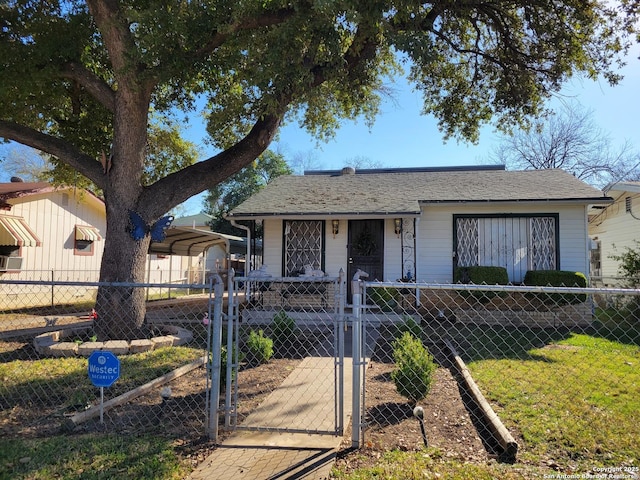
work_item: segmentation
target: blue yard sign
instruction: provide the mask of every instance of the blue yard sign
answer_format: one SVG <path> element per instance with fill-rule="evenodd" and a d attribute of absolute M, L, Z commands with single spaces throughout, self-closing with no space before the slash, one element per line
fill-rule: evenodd
<path fill-rule="evenodd" d="M 120 361 L 114 354 L 108 351 L 95 351 L 89 356 L 88 371 L 88 375 L 94 386 L 99 387 L 109 387 L 119 378 L 120 372 Z"/>

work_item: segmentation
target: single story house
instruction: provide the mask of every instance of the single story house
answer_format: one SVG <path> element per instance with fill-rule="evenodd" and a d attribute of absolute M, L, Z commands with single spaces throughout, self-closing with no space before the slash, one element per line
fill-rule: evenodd
<path fill-rule="evenodd" d="M 451 283 L 456 266 L 501 266 L 506 268 L 512 283 L 521 283 L 527 270 L 556 269 L 576 271 L 589 275 L 590 240 L 587 234 L 587 212 L 590 205 L 607 205 L 612 201 L 600 191 L 562 170 L 507 171 L 502 165 L 441 168 L 397 168 L 358 170 L 348 167 L 341 170 L 307 171 L 304 175 L 279 177 L 230 212 L 228 219 L 263 221 L 263 270 L 273 276 L 293 276 L 308 267 L 336 277 L 342 268 L 350 280 L 359 268 L 369 274 L 369 280 L 394 281 L 401 279 L 416 279 L 420 282 Z"/>
<path fill-rule="evenodd" d="M 613 203 L 593 206 L 589 211 L 589 235 L 592 241 L 591 272 L 593 277 L 605 284 L 612 285 L 619 285 L 621 280 L 617 278 L 619 274 L 619 263 L 610 256 L 623 254 L 626 248 L 637 249 L 640 238 L 640 182 L 629 181 L 615 183 L 607 186 L 604 190 L 607 195 L 613 198 Z"/>
<path fill-rule="evenodd" d="M 11 183 L 0 183 L 0 278 L 7 280 L 30 280 L 92 282 L 98 281 L 107 230 L 105 205 L 103 200 L 87 190 L 67 186 L 55 187 L 46 182 L 24 182 L 15 177 Z M 163 243 L 152 243 L 149 252 L 146 279 L 152 283 L 197 283 L 204 280 L 204 276 L 195 275 L 203 265 L 207 249 L 214 245 L 221 245 L 223 252 L 233 240 L 211 232 L 178 225 L 167 230 L 167 237 Z M 40 288 L 33 286 L 29 291 L 0 287 L 1 307 L 23 307 L 26 300 L 32 305 L 52 303 L 52 288 L 44 285 Z M 80 296 L 90 298 L 96 291 L 92 288 L 81 289 L 76 287 L 74 292 L 57 287 L 54 301 L 64 302 Z"/>
<path fill-rule="evenodd" d="M 95 281 L 100 267 L 106 230 L 105 206 L 103 201 L 88 191 L 67 187 L 57 188 L 45 182 L 22 182 L 15 178 L 13 182 L 0 184 L 0 272 L 4 275 L 30 271 L 33 279 L 43 279 L 51 280 L 51 271 L 57 272 L 64 279 L 76 279 L 74 272 L 84 272 L 84 279 Z"/>

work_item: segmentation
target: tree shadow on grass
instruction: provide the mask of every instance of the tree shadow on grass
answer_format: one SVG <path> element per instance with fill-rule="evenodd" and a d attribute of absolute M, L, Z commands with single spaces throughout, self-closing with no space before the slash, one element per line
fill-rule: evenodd
<path fill-rule="evenodd" d="M 467 362 L 492 359 L 503 359 L 549 361 L 545 357 L 529 353 L 532 350 L 542 348 L 549 344 L 556 343 L 572 336 L 572 329 L 558 328 L 549 329 L 514 327 L 494 325 L 490 326 L 470 326 L 466 325 L 453 332 L 452 341 L 459 348 L 458 353 Z"/>

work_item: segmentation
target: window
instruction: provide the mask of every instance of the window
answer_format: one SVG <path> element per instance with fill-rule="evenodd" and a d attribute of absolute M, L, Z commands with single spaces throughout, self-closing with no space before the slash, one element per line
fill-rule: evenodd
<path fill-rule="evenodd" d="M 102 239 L 98 231 L 95 227 L 88 225 L 76 225 L 74 235 L 74 255 L 81 255 L 92 256 L 94 253 L 94 242 Z"/>
<path fill-rule="evenodd" d="M 283 260 L 283 271 L 285 276 L 293 276 L 303 271 L 305 265 L 310 265 L 314 269 L 323 269 L 323 255 L 324 247 L 323 243 L 324 233 L 324 221 L 284 221 L 284 236 L 283 247 L 284 251 Z"/>
<path fill-rule="evenodd" d="M 558 258 L 557 231 L 558 219 L 557 215 L 543 215 L 521 216 L 504 215 L 502 216 L 454 216 L 455 266 L 501 266 L 506 268 L 511 282 L 517 283 L 522 281 L 527 270 L 552 270 L 558 268 Z"/>
<path fill-rule="evenodd" d="M 16 271 L 21 269 L 23 259 L 20 255 L 21 251 L 20 247 L 3 245 L 0 245 L 0 272 L 12 271 Z"/>
<path fill-rule="evenodd" d="M 81 255 L 90 256 L 94 255 L 94 241 L 81 240 L 75 239 L 74 246 L 74 255 Z"/>

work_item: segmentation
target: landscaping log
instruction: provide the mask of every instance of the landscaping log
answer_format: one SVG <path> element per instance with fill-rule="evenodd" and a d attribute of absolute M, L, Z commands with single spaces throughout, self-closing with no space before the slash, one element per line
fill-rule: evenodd
<path fill-rule="evenodd" d="M 203 356 L 188 364 L 178 368 L 168 373 L 149 382 L 103 403 L 103 409 L 105 411 L 109 409 L 123 404 L 147 393 L 153 389 L 185 374 L 205 364 L 207 360 L 207 356 Z M 71 417 L 66 421 L 63 427 L 68 430 L 73 430 L 77 425 L 94 417 L 100 415 L 100 405 L 96 405 Z"/>
<path fill-rule="evenodd" d="M 512 463 L 515 462 L 518 446 L 518 444 L 503 424 L 498 416 L 487 401 L 472 377 L 465 364 L 450 341 L 445 338 L 445 343 L 449 349 L 454 359 L 454 364 L 466 384 L 467 390 L 471 395 L 482 413 L 485 421 L 503 450 L 500 456 L 501 461 Z"/>

